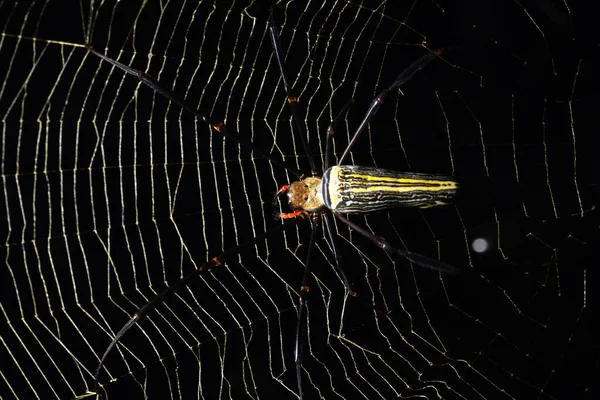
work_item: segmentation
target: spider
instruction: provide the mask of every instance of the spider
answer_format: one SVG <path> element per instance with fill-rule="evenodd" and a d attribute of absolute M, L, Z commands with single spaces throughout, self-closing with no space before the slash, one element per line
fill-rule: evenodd
<path fill-rule="evenodd" d="M 299 292 L 294 354 L 298 395 L 303 398 L 303 346 L 306 329 L 307 296 L 310 289 L 311 258 L 322 219 L 330 242 L 336 266 L 344 282 L 347 296 L 357 296 L 340 265 L 339 251 L 335 241 L 332 216 L 367 238 L 383 250 L 400 256 L 421 267 L 447 274 L 458 273 L 457 269 L 446 263 L 420 254 L 393 247 L 386 239 L 370 232 L 346 218 L 343 214 L 356 213 L 368 213 L 394 207 L 407 206 L 426 208 L 446 204 L 455 196 L 459 185 L 449 176 L 398 172 L 370 167 L 342 164 L 367 125 L 382 105 L 386 95 L 399 88 L 432 61 L 442 54 L 442 50 L 430 51 L 412 63 L 398 75 L 394 82 L 374 98 L 339 160 L 337 165 L 331 166 L 330 155 L 335 126 L 339 119 L 345 115 L 354 100 L 348 102 L 330 124 L 327 130 L 326 154 L 322 174 L 318 171 L 300 122 L 297 97 L 288 81 L 283 60 L 279 32 L 274 21 L 274 13 L 271 7 L 269 22 L 269 35 L 295 128 L 311 168 L 311 175 L 306 177 L 294 167 L 281 160 L 275 159 L 231 128 L 209 115 L 205 115 L 194 109 L 149 75 L 101 54 L 88 44 L 87 49 L 96 56 L 129 74 L 137 77 L 142 83 L 192 114 L 228 139 L 252 150 L 298 177 L 298 181 L 283 186 L 275 195 L 273 201 L 274 208 L 280 196 L 287 195 L 291 212 L 274 214 L 282 223 L 249 241 L 221 253 L 165 290 L 139 309 L 115 336 L 102 355 L 95 375 L 94 392 L 99 395 L 98 389 L 100 373 L 109 354 L 127 331 L 141 319 L 165 300 L 168 296 L 187 284 L 192 278 L 226 262 L 226 257 L 238 254 L 244 247 L 255 244 L 286 226 L 288 221 L 303 217 L 311 220 L 312 228 L 304 270 Z"/>

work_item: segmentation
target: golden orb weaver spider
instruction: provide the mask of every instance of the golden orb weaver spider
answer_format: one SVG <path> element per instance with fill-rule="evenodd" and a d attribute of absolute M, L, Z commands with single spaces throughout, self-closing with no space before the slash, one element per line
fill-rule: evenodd
<path fill-rule="evenodd" d="M 282 80 L 294 125 L 311 168 L 311 176 L 305 178 L 296 168 L 267 154 L 257 146 L 223 123 L 194 109 L 149 75 L 99 53 L 91 45 L 86 46 L 91 53 L 125 72 L 136 77 L 145 85 L 192 114 L 228 139 L 248 148 L 298 177 L 298 181 L 283 186 L 275 195 L 273 201 L 275 207 L 280 196 L 286 193 L 292 211 L 288 213 L 277 213 L 276 217 L 284 222 L 302 216 L 311 218 L 312 228 L 298 300 L 298 312 L 295 337 L 295 354 L 297 393 L 301 399 L 303 395 L 302 375 L 303 345 L 306 328 L 306 296 L 310 289 L 311 259 L 322 217 L 330 241 L 336 266 L 342 277 L 348 296 L 357 296 L 341 266 L 334 237 L 332 215 L 344 224 L 367 238 L 385 251 L 396 254 L 421 267 L 448 274 L 457 273 L 457 269 L 444 262 L 394 247 L 382 237 L 373 234 L 342 215 L 349 213 L 367 213 L 395 207 L 408 206 L 426 208 L 446 204 L 454 197 L 459 185 L 449 176 L 398 172 L 363 166 L 343 165 L 344 161 L 359 137 L 381 106 L 387 94 L 398 89 L 422 69 L 441 54 L 442 50 L 430 51 L 412 63 L 398 75 L 394 82 L 375 97 L 336 166 L 330 166 L 331 144 L 336 123 L 347 111 L 353 101 L 348 102 L 332 122 L 327 131 L 326 153 L 322 176 L 318 173 L 315 162 L 300 123 L 297 98 L 287 79 L 282 54 L 279 32 L 274 22 L 273 9 L 271 9 L 269 21 L 269 35 Z M 160 293 L 137 311 L 115 336 L 101 357 L 94 379 L 94 392 L 98 394 L 100 373 L 110 352 L 118 344 L 125 333 L 142 318 L 164 301 L 168 296 L 187 284 L 192 278 L 226 262 L 228 256 L 236 255 L 245 247 L 256 244 L 267 236 L 281 230 L 287 224 L 283 223 L 250 241 L 223 252 Z"/>

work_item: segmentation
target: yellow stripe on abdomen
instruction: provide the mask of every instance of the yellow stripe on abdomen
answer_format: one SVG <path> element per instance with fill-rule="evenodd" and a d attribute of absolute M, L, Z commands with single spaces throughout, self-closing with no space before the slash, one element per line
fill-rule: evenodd
<path fill-rule="evenodd" d="M 425 208 L 447 204 L 454 198 L 458 189 L 458 184 L 453 178 L 439 175 L 408 173 L 361 166 L 334 166 L 325 172 L 323 179 L 323 191 L 325 204 L 330 210 L 343 213 L 364 213 L 396 207 L 418 207 Z"/>

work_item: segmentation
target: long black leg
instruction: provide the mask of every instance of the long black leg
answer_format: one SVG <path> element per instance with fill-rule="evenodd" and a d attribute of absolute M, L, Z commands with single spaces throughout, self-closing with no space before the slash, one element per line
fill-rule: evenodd
<path fill-rule="evenodd" d="M 281 160 L 278 160 L 265 153 L 261 149 L 234 130 L 229 128 L 222 122 L 217 120 L 210 116 L 204 115 L 181 100 L 170 90 L 163 86 L 156 80 L 147 74 L 110 58 L 98 52 L 89 45 L 88 50 L 96 56 L 122 70 L 127 73 L 136 77 L 145 85 L 192 114 L 205 123 L 211 126 L 218 132 L 227 138 L 239 144 L 248 148 L 277 165 L 284 168 L 298 177 L 302 175 L 299 170 Z"/>
<path fill-rule="evenodd" d="M 341 260 L 335 238 L 335 234 L 333 228 L 333 222 L 330 217 L 329 213 L 324 214 L 324 219 L 325 225 L 329 238 L 331 245 L 332 252 L 335 260 L 335 264 L 337 272 L 341 275 L 345 286 L 347 295 L 356 296 L 356 294 L 352 287 L 350 282 L 347 276 L 343 270 L 340 265 Z"/>
<path fill-rule="evenodd" d="M 327 129 L 327 138 L 326 149 L 325 162 L 323 170 L 323 175 L 327 169 L 331 166 L 330 161 L 331 149 L 331 145 L 335 132 L 335 128 L 340 118 L 345 115 L 349 108 L 354 102 L 354 98 L 351 98 L 346 104 L 330 124 Z"/>
<path fill-rule="evenodd" d="M 309 283 L 311 271 L 311 258 L 313 253 L 317 232 L 320 225 L 320 219 L 319 215 L 315 214 L 312 219 L 312 229 L 305 266 L 304 272 L 299 294 L 299 303 L 297 324 L 296 331 L 295 356 L 297 384 L 299 396 L 302 400 L 303 395 L 302 378 L 302 365 L 303 357 L 304 337 L 306 330 L 306 296 L 310 289 Z"/>
<path fill-rule="evenodd" d="M 254 245 L 268 236 L 281 230 L 290 224 L 281 224 L 276 227 L 262 234 L 247 242 L 223 252 L 187 275 L 173 285 L 169 287 L 155 297 L 138 310 L 124 326 L 118 332 L 106 349 L 100 360 L 94 379 L 94 392 L 98 394 L 99 376 L 108 355 L 111 351 L 120 341 L 123 336 L 146 315 L 160 304 L 164 302 L 166 298 L 183 287 L 188 284 L 191 279 L 209 271 L 214 267 L 221 266 L 227 261 L 226 258 L 230 256 L 239 254 L 244 248 L 250 245 Z"/>
<path fill-rule="evenodd" d="M 380 316 L 384 316 L 388 314 L 387 312 L 374 306 L 360 298 L 360 297 L 353 288 L 351 283 L 341 266 L 342 258 L 339 254 L 340 254 L 335 238 L 335 234 L 333 228 L 333 221 L 331 220 L 330 213 L 322 215 L 324 216 L 325 224 L 331 245 L 333 255 L 335 258 L 335 264 L 336 270 L 342 277 L 346 290 L 346 295 L 351 297 L 353 300 L 357 301 L 366 307 L 375 311 Z"/>
<path fill-rule="evenodd" d="M 385 239 L 370 232 L 349 220 L 338 213 L 334 213 L 337 218 L 342 222 L 369 239 L 379 247 L 388 252 L 397 254 L 422 267 L 436 271 L 449 274 L 454 274 L 460 272 L 458 269 L 444 262 L 430 258 L 426 256 L 406 250 L 395 248 L 388 243 Z"/>
<path fill-rule="evenodd" d="M 297 97 L 289 83 L 285 70 L 282 54 L 282 50 L 279 31 L 274 22 L 273 8 L 271 8 L 270 16 L 269 35 L 280 72 L 287 98 L 287 102 L 289 106 L 294 124 L 301 141 L 304 151 L 308 159 L 310 166 L 312 175 L 314 176 L 318 175 L 318 171 L 316 169 L 316 165 L 308 144 L 305 132 L 300 123 L 297 101 Z"/>
<path fill-rule="evenodd" d="M 420 58 L 412 63 L 404 70 L 400 73 L 392 85 L 384 90 L 373 100 L 364 117 L 339 160 L 339 164 L 342 164 L 363 130 L 379 109 L 388 93 L 398 88 L 412 78 L 412 76 L 426 66 L 430 62 L 439 56 L 442 52 L 440 49 L 435 51 L 430 51 Z"/>

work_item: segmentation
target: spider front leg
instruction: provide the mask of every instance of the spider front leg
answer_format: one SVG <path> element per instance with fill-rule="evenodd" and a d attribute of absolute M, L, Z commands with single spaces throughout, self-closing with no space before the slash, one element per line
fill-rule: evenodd
<path fill-rule="evenodd" d="M 297 97 L 287 78 L 282 53 L 283 53 L 281 45 L 279 31 L 274 22 L 274 13 L 273 8 L 271 8 L 269 20 L 269 36 L 280 72 L 285 92 L 287 97 L 287 101 L 297 133 L 300 138 L 304 152 L 306 155 L 310 165 L 312 175 L 314 176 L 318 175 L 315 162 L 310 149 L 306 136 L 306 132 L 303 128 L 300 123 L 299 113 L 297 103 Z"/>
<path fill-rule="evenodd" d="M 224 122 L 218 120 L 207 114 L 203 114 L 198 110 L 192 107 L 185 101 L 176 96 L 174 92 L 161 84 L 155 79 L 146 73 L 112 59 L 109 57 L 96 51 L 92 46 L 88 45 L 87 48 L 92 54 L 104 61 L 109 63 L 128 74 L 136 77 L 145 85 L 154 91 L 193 115 L 206 124 L 210 126 L 217 132 L 232 141 L 253 151 L 277 165 L 285 169 L 298 177 L 302 175 L 297 169 L 289 165 L 284 161 L 274 158 L 233 129 L 225 125 Z"/>
<path fill-rule="evenodd" d="M 334 119 L 329 125 L 327 129 L 327 137 L 325 159 L 325 163 L 323 169 L 325 171 L 331 166 L 330 161 L 331 150 L 333 138 L 335 132 L 335 128 L 341 117 L 346 114 L 350 106 L 354 103 L 355 99 L 351 98 L 342 109 Z"/>
<path fill-rule="evenodd" d="M 399 88 L 408 81 L 419 71 L 432 61 L 442 54 L 442 50 L 437 50 L 433 51 L 430 51 L 412 63 L 400 73 L 392 84 L 381 92 L 372 102 L 368 109 L 366 114 L 353 135 L 348 145 L 339 160 L 338 166 L 342 164 L 364 129 L 382 105 L 384 100 L 388 93 Z"/>

